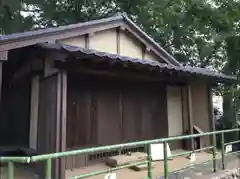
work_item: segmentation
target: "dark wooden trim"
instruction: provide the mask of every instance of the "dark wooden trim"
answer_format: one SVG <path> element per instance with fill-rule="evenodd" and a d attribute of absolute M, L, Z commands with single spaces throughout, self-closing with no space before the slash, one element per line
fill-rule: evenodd
<path fill-rule="evenodd" d="M 86 117 L 90 120 L 87 120 L 87 129 L 88 127 L 87 132 L 88 130 L 87 137 L 87 142 L 90 143 L 91 143 L 92 139 L 91 130 L 92 126 L 91 128 L 92 121 L 91 123 L 91 118 L 92 104 L 92 93 L 89 93 L 88 101 L 87 103 L 87 107 L 89 110 L 88 114 L 87 114 L 88 116 Z"/>
<path fill-rule="evenodd" d="M 184 125 L 185 127 L 184 113 L 184 98 L 183 100 L 184 96 L 183 92 L 184 94 L 184 88 L 183 90 L 184 86 L 180 86 L 180 93 L 181 97 L 180 95 L 181 99 L 181 105 L 182 119 L 182 129 L 183 133 L 185 130 Z"/>
<path fill-rule="evenodd" d="M 120 33 L 120 29 L 121 31 L 120 27 L 117 27 L 116 30 L 116 41 L 117 45 L 116 43 L 117 47 L 117 54 L 120 54 L 120 45 L 121 47 L 120 42 L 120 38 L 121 40 Z"/>
<path fill-rule="evenodd" d="M 166 119 L 165 117 L 166 123 L 166 127 L 167 125 L 166 131 L 166 135 L 165 133 L 164 137 L 169 137 L 169 127 L 168 112 L 168 86 L 171 86 L 165 83 L 163 89 L 164 92 L 161 92 L 164 94 L 161 94 L 162 99 L 164 99 L 164 101 L 165 105 L 164 103 L 166 114 Z"/>
<path fill-rule="evenodd" d="M 90 42 L 89 34 L 87 34 L 84 36 L 85 40 L 85 48 L 89 48 Z"/>
<path fill-rule="evenodd" d="M 120 127 L 122 130 L 123 126 L 123 92 L 121 89 L 120 93 L 119 102 L 119 107 L 120 109 L 119 108 L 120 112 Z M 121 138 L 123 138 L 123 131 L 121 131 Z"/>
<path fill-rule="evenodd" d="M 192 92 L 191 85 L 190 83 L 187 87 L 188 95 L 188 114 L 189 126 L 189 130 L 190 134 L 191 134 L 195 133 L 193 131 L 193 111 L 192 106 L 193 108 L 192 97 Z M 194 139 L 192 138 L 189 140 L 191 141 L 190 146 L 190 150 L 194 150 Z"/>
<path fill-rule="evenodd" d="M 147 47 L 143 45 L 142 48 L 142 59 L 144 60 L 146 56 L 147 48 Z"/>

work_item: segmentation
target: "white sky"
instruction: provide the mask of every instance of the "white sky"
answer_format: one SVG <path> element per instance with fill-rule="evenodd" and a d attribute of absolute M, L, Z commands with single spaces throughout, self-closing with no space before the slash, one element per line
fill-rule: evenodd
<path fill-rule="evenodd" d="M 223 100 L 221 96 L 213 96 L 213 103 L 214 107 L 221 111 L 222 113 L 223 111 L 222 106 Z"/>

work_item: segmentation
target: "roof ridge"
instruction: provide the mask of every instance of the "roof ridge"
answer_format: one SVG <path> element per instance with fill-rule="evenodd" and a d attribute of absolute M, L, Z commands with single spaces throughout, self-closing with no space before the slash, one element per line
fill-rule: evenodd
<path fill-rule="evenodd" d="M 99 23 L 103 23 L 109 21 L 116 20 L 120 20 L 124 17 L 122 16 L 112 16 L 110 17 L 98 19 L 87 21 L 74 23 L 74 24 L 63 25 L 54 27 L 44 28 L 37 29 L 24 32 L 18 32 L 10 34 L 2 35 L 0 39 L 0 40 L 4 40 L 8 38 L 6 37 L 12 38 L 10 37 L 14 37 L 19 34 L 23 34 L 34 33 L 32 34 L 39 32 L 43 33 L 50 32 L 60 31 L 65 30 L 78 28 L 85 25 L 93 25 Z"/>

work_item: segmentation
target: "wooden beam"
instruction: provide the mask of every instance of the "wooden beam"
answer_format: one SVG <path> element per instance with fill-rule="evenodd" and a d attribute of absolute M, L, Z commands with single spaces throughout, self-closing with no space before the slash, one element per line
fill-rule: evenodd
<path fill-rule="evenodd" d="M 60 152 L 61 150 L 61 121 L 62 99 L 62 76 L 60 72 L 58 72 L 57 75 L 57 90 L 56 109 L 56 122 L 55 139 L 55 147 L 54 152 Z M 63 179 L 59 177 L 62 174 L 60 166 L 60 160 L 62 159 L 56 159 L 55 162 L 54 174 L 55 178 Z"/>
<path fill-rule="evenodd" d="M 185 124 L 186 126 L 185 122 L 186 124 L 185 117 L 185 103 L 183 102 L 185 102 L 184 87 L 181 87 L 181 105 L 182 119 L 182 131 L 185 132 Z"/>
<path fill-rule="evenodd" d="M 116 51 L 118 52 L 116 53 L 120 55 L 120 29 L 121 31 L 120 27 L 117 27 L 116 30 L 116 41 L 117 45 L 116 43 L 117 47 L 117 50 Z"/>
<path fill-rule="evenodd" d="M 88 48 L 89 50 L 90 41 L 89 34 L 87 34 L 84 36 L 85 40 L 85 48 Z"/>
<path fill-rule="evenodd" d="M 193 128 L 193 111 L 192 106 L 193 108 L 192 97 L 192 90 L 191 85 L 190 83 L 187 87 L 188 95 L 188 114 L 189 126 L 189 130 L 190 134 L 193 134 L 194 133 Z M 194 150 L 194 139 L 192 138 L 189 140 L 191 141 L 190 144 L 190 149 L 193 150 Z"/>
<path fill-rule="evenodd" d="M 21 78 L 31 73 L 31 72 L 35 72 L 39 71 L 43 69 L 43 61 L 42 59 L 29 57 L 31 60 L 31 61 L 26 63 L 21 67 L 15 71 L 12 78 L 16 80 Z"/>
<path fill-rule="evenodd" d="M 142 59 L 144 60 L 146 56 L 147 49 L 146 46 L 143 45 L 142 48 Z"/>
<path fill-rule="evenodd" d="M 121 90 L 120 93 L 119 100 L 119 104 L 120 118 L 120 129 L 124 128 L 123 127 L 123 114 L 124 116 L 123 111 L 123 90 Z M 124 138 L 124 132 L 122 129 L 121 134 L 121 138 Z"/>
<path fill-rule="evenodd" d="M 54 67 L 54 59 L 57 57 L 53 55 L 48 55 L 44 60 L 44 68 L 43 66 L 44 70 L 44 77 L 48 77 L 53 75 L 59 72 L 59 70 L 55 68 Z"/>
<path fill-rule="evenodd" d="M 66 142 L 67 124 L 67 72 L 61 72 L 61 125 L 60 130 L 61 134 L 60 148 L 60 152 L 62 152 L 66 150 Z M 60 164 L 59 168 L 60 172 L 60 176 L 59 179 L 65 179 L 65 172 L 66 160 L 65 158 L 61 158 L 60 160 Z"/>
<path fill-rule="evenodd" d="M 62 71 L 60 71 L 57 75 L 57 109 L 56 128 L 56 132 L 55 145 L 56 147 L 54 152 L 62 152 L 66 150 L 66 127 L 67 121 L 66 123 L 67 117 L 67 73 Z M 65 159 L 63 158 L 59 158 L 61 159 L 56 159 L 55 167 L 54 171 L 55 177 L 61 179 L 65 179 Z"/>
<path fill-rule="evenodd" d="M 136 71 L 126 68 L 126 70 L 125 71 L 112 68 L 110 69 L 99 69 L 88 67 L 82 67 L 85 65 L 77 64 L 65 64 L 55 63 L 55 67 L 61 69 L 62 69 L 73 72 L 78 72 L 91 74 L 100 75 L 104 75 L 112 77 L 117 77 L 131 79 L 139 80 L 144 81 L 144 80 L 149 81 L 155 81 L 168 82 L 174 84 L 186 84 L 187 80 L 187 78 L 185 77 L 177 77 L 177 72 L 176 74 L 168 75 L 164 73 L 160 74 L 158 73 L 160 72 L 153 71 L 149 73 L 147 74 L 149 75 L 142 74 L 145 72 Z"/>
<path fill-rule="evenodd" d="M 212 87 L 210 86 L 209 85 L 207 89 L 208 91 L 208 105 L 209 119 L 209 123 L 210 131 L 215 131 L 216 129 L 215 123 L 215 119 L 214 110 L 212 97 L 213 97 L 212 91 Z M 215 138 L 214 134 L 210 139 L 211 144 L 213 144 L 213 140 L 216 140 L 213 138 Z"/>
<path fill-rule="evenodd" d="M 37 150 L 37 144 L 38 122 L 38 118 L 39 100 L 39 92 L 40 88 L 39 83 L 39 75 L 35 75 L 37 76 L 33 76 L 31 82 L 31 97 L 30 114 L 30 123 L 29 140 L 29 147 L 33 149 Z"/>

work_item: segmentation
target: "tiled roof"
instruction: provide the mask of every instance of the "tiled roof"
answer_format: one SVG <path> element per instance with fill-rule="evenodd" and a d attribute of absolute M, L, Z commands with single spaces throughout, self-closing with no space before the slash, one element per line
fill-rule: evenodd
<path fill-rule="evenodd" d="M 1 49 L 1 44 L 5 44 L 9 42 L 13 42 L 12 48 L 16 48 L 15 43 L 16 42 L 23 41 L 27 40 L 26 44 L 28 45 L 23 45 L 24 43 L 23 42 L 22 47 L 36 44 L 38 43 L 47 42 L 46 40 L 44 41 L 44 37 L 52 38 L 50 40 L 54 40 L 53 35 L 69 32 L 77 31 L 78 33 L 85 30 L 91 26 L 109 24 L 119 24 L 116 26 L 123 26 L 123 24 L 125 24 L 136 31 L 140 39 L 145 39 L 147 44 L 144 44 L 148 46 L 149 44 L 153 45 L 156 50 L 160 52 L 164 59 L 177 66 L 181 65 L 175 58 L 164 49 L 132 21 L 130 20 L 126 14 L 118 14 L 118 15 L 110 17 L 97 20 L 93 20 L 85 22 L 80 23 L 61 26 L 50 28 L 42 29 L 31 31 L 23 32 L 0 36 L 0 51 Z"/>
<path fill-rule="evenodd" d="M 124 62 L 136 64 L 145 66 L 146 68 L 150 67 L 154 67 L 158 69 L 160 73 L 161 71 L 175 72 L 173 71 L 188 74 L 193 74 L 197 75 L 213 77 L 217 79 L 215 80 L 222 81 L 237 81 L 237 77 L 228 75 L 216 71 L 204 68 L 193 67 L 187 66 L 176 66 L 168 64 L 162 63 L 160 63 L 156 61 L 139 59 L 137 58 L 133 58 L 110 53 L 97 51 L 96 50 L 84 48 L 73 46 L 62 44 L 56 44 L 42 43 L 44 44 L 39 44 L 36 46 L 46 49 L 48 49 L 60 51 L 68 53 L 77 53 L 80 55 L 85 55 L 93 57 L 101 57 L 105 59 L 111 60 L 113 62 L 118 62 L 120 61 L 124 63 Z M 101 58 L 98 59 L 101 60 Z"/>

